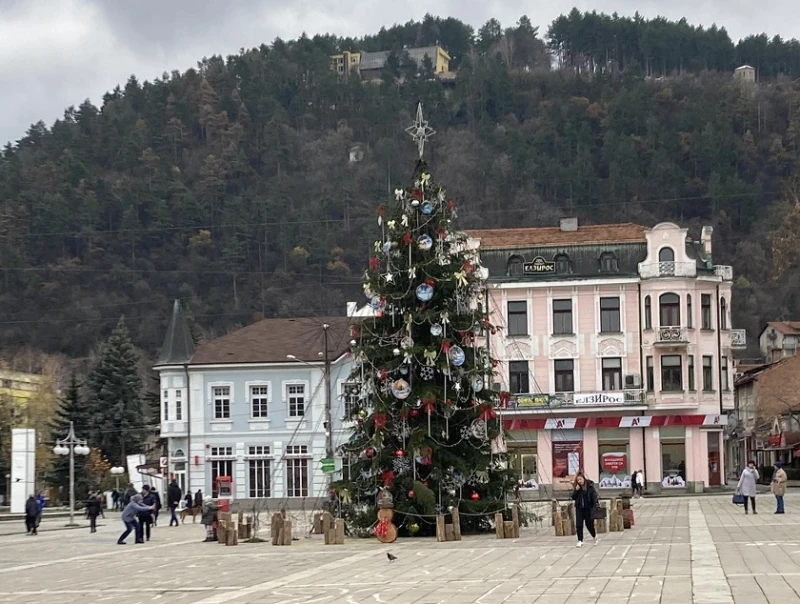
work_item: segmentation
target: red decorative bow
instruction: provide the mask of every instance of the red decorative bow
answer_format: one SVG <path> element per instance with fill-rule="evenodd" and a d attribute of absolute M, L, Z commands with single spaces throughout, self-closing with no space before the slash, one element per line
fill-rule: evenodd
<path fill-rule="evenodd" d="M 410 232 L 405 232 L 402 238 L 402 242 L 406 245 L 410 245 L 412 243 L 413 239 L 413 238 Z"/>
<path fill-rule="evenodd" d="M 378 270 L 379 266 L 379 262 L 380 262 L 378 257 L 370 257 L 369 260 L 369 269 L 375 271 L 373 270 Z"/>
<path fill-rule="evenodd" d="M 383 482 L 385 487 L 389 488 L 392 486 L 394 478 L 394 472 L 391 470 L 387 470 L 381 473 Z"/>
<path fill-rule="evenodd" d="M 437 231 L 437 235 L 439 239 L 443 239 L 445 238 L 447 233 L 446 229 L 440 227 Z"/>
<path fill-rule="evenodd" d="M 375 412 L 373 415 L 373 422 L 376 430 L 381 430 L 386 427 L 387 417 L 385 413 L 379 412 Z"/>
<path fill-rule="evenodd" d="M 445 354 L 449 354 L 450 349 L 451 345 L 449 341 L 446 340 L 442 342 L 442 350 Z"/>
<path fill-rule="evenodd" d="M 451 211 L 455 210 L 456 206 L 455 201 L 451 199 L 451 200 L 448 201 L 448 207 Z"/>
<path fill-rule="evenodd" d="M 474 267 L 470 261 L 465 261 L 463 264 L 463 268 L 466 273 L 470 274 L 474 271 Z"/>
<path fill-rule="evenodd" d="M 418 200 L 422 200 L 423 196 L 422 190 L 418 189 L 413 189 L 412 193 L 412 197 Z"/>
<path fill-rule="evenodd" d="M 485 403 L 480 405 L 479 410 L 479 416 L 481 420 L 488 421 L 495 418 L 496 414 L 492 405 Z"/>
<path fill-rule="evenodd" d="M 511 393 L 506 391 L 500 391 L 499 396 L 500 404 L 502 408 L 507 408 L 511 400 Z"/>
<path fill-rule="evenodd" d="M 423 411 L 429 415 L 434 412 L 436 408 L 435 401 L 435 396 L 429 396 L 421 399 Z"/>

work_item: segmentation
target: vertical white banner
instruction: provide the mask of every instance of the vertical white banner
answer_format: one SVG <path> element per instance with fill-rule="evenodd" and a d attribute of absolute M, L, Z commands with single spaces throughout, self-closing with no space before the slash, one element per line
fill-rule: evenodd
<path fill-rule="evenodd" d="M 11 487 L 10 512 L 16 514 L 25 513 L 25 504 L 29 495 L 35 494 L 35 479 L 36 473 L 35 460 L 36 444 L 35 429 L 12 429 Z"/>

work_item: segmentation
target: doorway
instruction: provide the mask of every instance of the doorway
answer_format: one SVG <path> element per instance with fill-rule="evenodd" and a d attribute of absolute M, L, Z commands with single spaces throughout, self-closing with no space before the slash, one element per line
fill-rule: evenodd
<path fill-rule="evenodd" d="M 721 470 L 720 439 L 721 432 L 707 432 L 708 454 L 708 466 L 709 486 L 721 486 L 722 482 Z"/>

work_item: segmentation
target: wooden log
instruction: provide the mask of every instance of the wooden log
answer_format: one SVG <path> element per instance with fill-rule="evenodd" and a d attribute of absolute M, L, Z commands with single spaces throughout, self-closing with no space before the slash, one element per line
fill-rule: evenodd
<path fill-rule="evenodd" d="M 452 521 L 455 541 L 461 541 L 462 536 L 461 534 L 460 521 L 460 517 L 458 509 L 454 507 L 451 515 L 452 517 Z"/>
<path fill-rule="evenodd" d="M 226 543 L 225 541 L 226 546 L 233 546 L 238 545 L 238 541 L 237 534 L 235 530 L 228 529 L 226 537 Z"/>
<path fill-rule="evenodd" d="M 509 539 L 514 538 L 514 526 L 513 521 L 504 521 L 503 526 L 504 538 Z"/>
<path fill-rule="evenodd" d="M 628 509 L 623 510 L 622 516 L 624 529 L 630 529 L 632 525 L 631 518 L 631 511 L 628 507 Z"/>
<path fill-rule="evenodd" d="M 283 526 L 283 545 L 291 545 L 292 541 L 292 522 L 289 520 L 285 520 Z"/>
<path fill-rule="evenodd" d="M 321 517 L 321 529 L 324 534 L 333 529 L 334 529 L 334 521 L 332 515 L 328 512 L 324 512 Z"/>
<path fill-rule="evenodd" d="M 437 515 L 436 520 L 436 531 L 437 541 L 442 542 L 446 541 L 445 530 L 445 520 L 444 515 Z"/>
<path fill-rule="evenodd" d="M 563 529 L 563 525 L 562 516 L 560 511 L 553 513 L 552 521 L 556 537 L 557 536 L 564 536 Z"/>
<path fill-rule="evenodd" d="M 312 532 L 317 535 L 321 534 L 325 534 L 322 527 L 322 513 L 319 512 L 314 515 Z"/>
<path fill-rule="evenodd" d="M 574 526 L 569 519 L 564 519 L 566 520 L 562 520 L 562 536 L 569 536 L 573 534 Z"/>
<path fill-rule="evenodd" d="M 519 506 L 517 503 L 514 503 L 512 507 L 512 521 L 514 525 L 514 533 L 513 538 L 519 538 L 520 534 Z"/>
<path fill-rule="evenodd" d="M 504 522 L 502 513 L 499 512 L 495 514 L 496 536 L 499 540 L 505 538 L 504 529 Z"/>
<path fill-rule="evenodd" d="M 325 545 L 330 545 L 335 544 L 336 540 L 336 533 L 334 529 L 329 529 L 331 530 L 326 531 L 324 535 L 324 541 Z"/>
<path fill-rule="evenodd" d="M 335 539 L 334 543 L 338 545 L 343 545 L 344 543 L 345 523 L 343 519 L 336 519 L 334 525 Z"/>
<path fill-rule="evenodd" d="M 454 529 L 453 524 L 449 523 L 445 523 L 445 540 L 448 541 L 455 541 Z"/>

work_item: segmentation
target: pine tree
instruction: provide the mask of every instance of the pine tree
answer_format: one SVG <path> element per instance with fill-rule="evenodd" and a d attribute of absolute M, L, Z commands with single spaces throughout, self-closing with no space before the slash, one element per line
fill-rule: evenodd
<path fill-rule="evenodd" d="M 108 340 L 102 345 L 98 360 L 87 378 L 88 407 L 91 411 L 91 446 L 99 446 L 107 458 L 114 464 L 124 465 L 126 455 L 140 451 L 146 435 L 144 407 L 142 398 L 142 382 L 138 372 L 138 356 L 133 346 L 123 316 Z"/>
<path fill-rule="evenodd" d="M 84 439 L 88 438 L 90 428 L 89 413 L 80 395 L 80 387 L 74 372 L 64 396 L 60 400 L 60 405 L 53 418 L 50 425 L 51 430 L 50 437 L 54 444 L 56 440 L 66 438 L 70 429 L 70 422 L 72 422 L 75 434 L 79 438 Z M 57 455 L 53 457 L 49 482 L 51 486 L 57 487 L 65 497 L 69 497 L 69 457 Z M 91 486 L 86 456 L 74 455 L 76 497 L 80 498 Z M 94 445 L 90 440 L 89 445 Z"/>
<path fill-rule="evenodd" d="M 498 394 L 489 388 L 493 364 L 486 348 L 477 342 L 484 329 L 491 329 L 483 304 L 484 280 L 477 250 L 468 248 L 467 235 L 454 229 L 455 203 L 447 199 L 444 189 L 434 183 L 422 156 L 423 143 L 416 137 L 421 151 L 410 188 L 396 190 L 394 204 L 377 208 L 381 235 L 365 276 L 364 290 L 377 314 L 356 327 L 355 367 L 350 379 L 360 387 L 359 403 L 353 411 L 354 432 L 341 451 L 352 460 L 350 476 L 334 485 L 344 503 L 353 526 L 365 528 L 374 525 L 376 494 L 386 488 L 393 496 L 394 508 L 409 533 L 433 533 L 433 523 L 417 521 L 414 517 L 446 512 L 451 505 L 459 508 L 464 529 L 487 529 L 492 513 L 502 509 L 511 484 L 502 445 L 502 429 L 495 413 Z M 418 110 L 417 135 L 427 126 Z"/>

